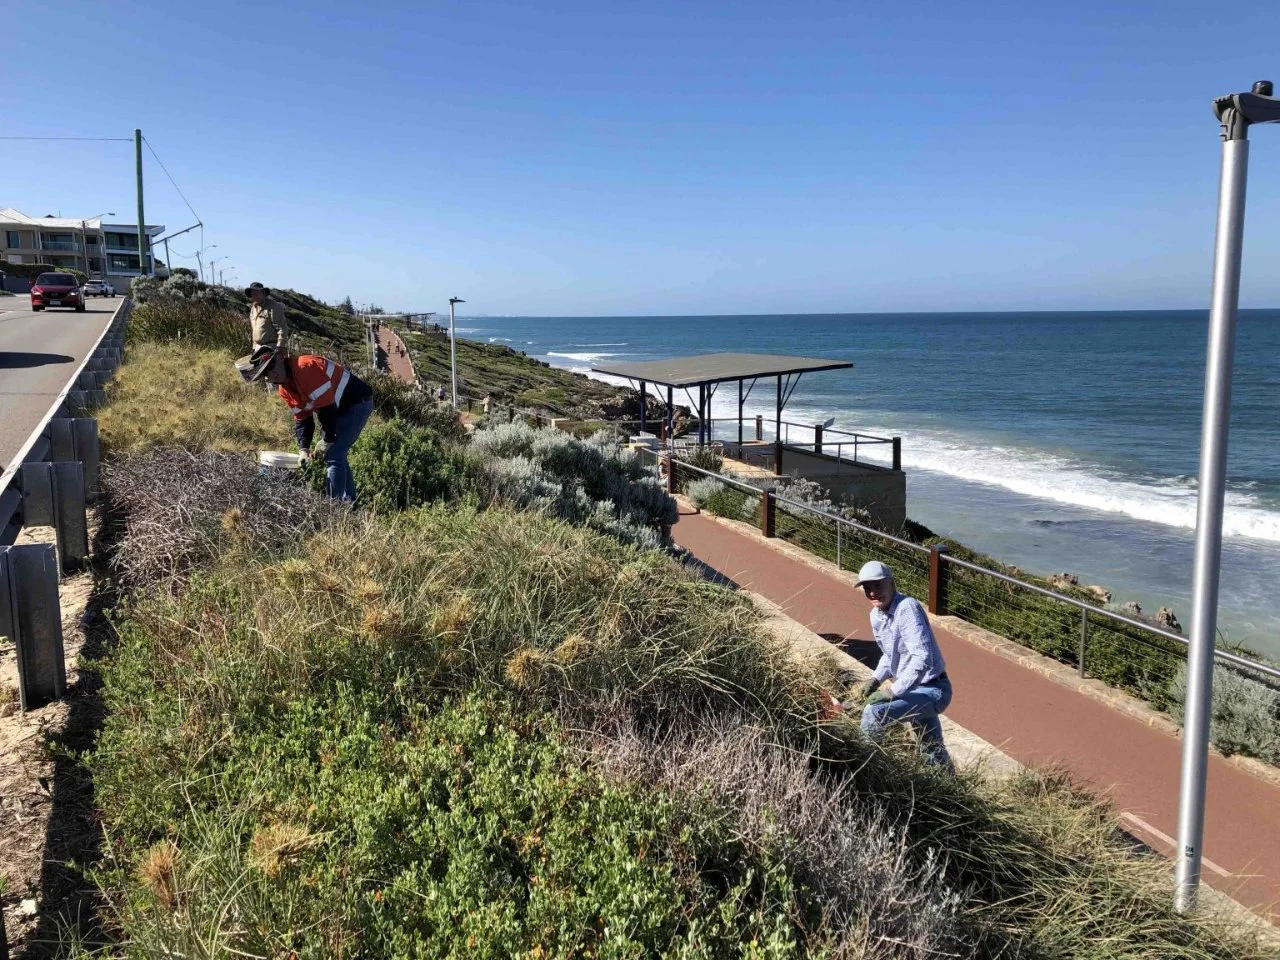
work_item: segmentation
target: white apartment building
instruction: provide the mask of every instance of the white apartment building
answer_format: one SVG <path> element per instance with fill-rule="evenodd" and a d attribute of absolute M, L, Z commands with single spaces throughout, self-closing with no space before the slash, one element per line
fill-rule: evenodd
<path fill-rule="evenodd" d="M 92 278 L 107 278 L 119 291 L 127 290 L 130 280 L 141 273 L 136 224 L 105 223 L 99 218 L 32 217 L 12 208 L 0 208 L 0 271 L 5 263 L 42 264 L 79 269 Z M 149 274 L 157 272 L 151 241 L 165 231 L 163 225 L 146 225 L 144 246 Z"/>

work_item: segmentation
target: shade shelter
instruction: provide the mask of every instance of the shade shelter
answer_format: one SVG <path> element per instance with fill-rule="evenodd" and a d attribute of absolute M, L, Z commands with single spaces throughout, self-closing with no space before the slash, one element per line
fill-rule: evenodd
<path fill-rule="evenodd" d="M 647 390 L 649 383 L 666 389 L 667 419 L 667 436 L 670 442 L 674 426 L 674 390 L 681 389 L 698 412 L 698 441 L 701 445 L 711 438 L 707 435 L 708 409 L 721 384 L 736 382 L 738 387 L 738 442 L 742 442 L 743 406 L 760 379 L 775 378 L 775 438 L 781 439 L 782 411 L 805 373 L 852 368 L 852 362 L 793 356 L 740 353 L 716 353 L 634 363 L 613 364 L 593 367 L 593 371 L 625 378 L 637 385 L 641 402 L 641 430 L 647 429 Z M 691 393 L 697 387 L 697 400 Z"/>

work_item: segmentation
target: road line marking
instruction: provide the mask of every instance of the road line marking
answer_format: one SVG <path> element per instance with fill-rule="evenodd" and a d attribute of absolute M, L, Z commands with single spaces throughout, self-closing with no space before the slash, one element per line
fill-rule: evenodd
<path fill-rule="evenodd" d="M 1174 839 L 1142 818 L 1129 812 L 1123 812 L 1120 816 L 1121 820 L 1129 822 L 1166 843 L 1172 850 L 1177 851 L 1177 843 Z M 1229 878 L 1232 874 L 1208 858 L 1202 855 L 1201 860 L 1203 864 L 1221 876 Z"/>

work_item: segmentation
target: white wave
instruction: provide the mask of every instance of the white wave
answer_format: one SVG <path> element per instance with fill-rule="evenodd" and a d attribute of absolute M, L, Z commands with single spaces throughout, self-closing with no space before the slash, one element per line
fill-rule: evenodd
<path fill-rule="evenodd" d="M 619 354 L 613 353 L 579 352 L 549 352 L 547 356 L 575 361 L 579 363 L 594 363 L 602 359 L 619 356 Z"/>
<path fill-rule="evenodd" d="M 511 343 L 515 342 L 512 338 L 493 336 L 487 338 L 489 343 L 497 343 L 501 342 L 506 343 Z"/>
<path fill-rule="evenodd" d="M 579 347 L 615 347 L 628 346 L 628 343 L 581 343 L 579 344 L 573 344 L 570 346 Z"/>

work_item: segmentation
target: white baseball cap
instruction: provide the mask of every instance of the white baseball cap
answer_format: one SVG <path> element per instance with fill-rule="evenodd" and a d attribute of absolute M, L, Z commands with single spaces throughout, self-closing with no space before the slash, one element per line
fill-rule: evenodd
<path fill-rule="evenodd" d="M 860 568 L 856 585 L 860 586 L 867 582 L 881 581 L 894 577 L 891 568 L 879 561 L 869 561 Z"/>

